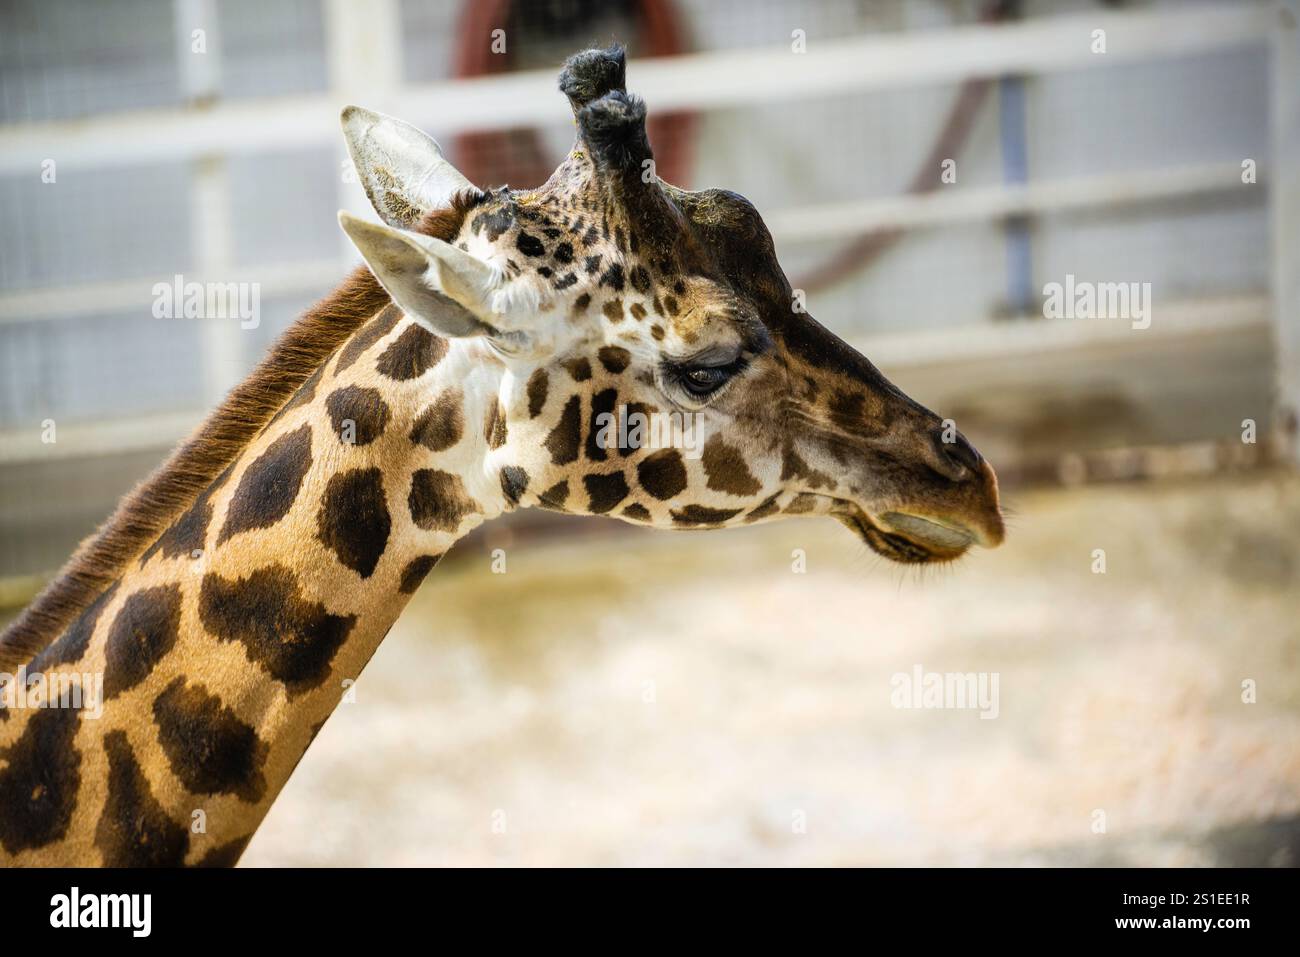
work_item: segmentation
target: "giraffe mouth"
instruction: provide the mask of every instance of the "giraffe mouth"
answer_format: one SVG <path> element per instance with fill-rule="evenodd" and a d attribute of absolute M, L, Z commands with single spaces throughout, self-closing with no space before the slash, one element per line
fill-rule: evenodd
<path fill-rule="evenodd" d="M 965 528 L 933 519 L 899 512 L 885 512 L 875 518 L 854 505 L 851 509 L 839 512 L 835 516 L 875 552 L 893 561 L 906 564 L 940 563 L 954 560 L 962 556 L 976 540 L 976 536 Z"/>

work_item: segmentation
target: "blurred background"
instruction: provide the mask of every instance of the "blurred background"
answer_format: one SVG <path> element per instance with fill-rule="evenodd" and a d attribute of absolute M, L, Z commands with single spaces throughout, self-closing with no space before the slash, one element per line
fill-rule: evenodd
<path fill-rule="evenodd" d="M 805 521 L 705 535 L 664 535 L 604 521 L 524 515 L 487 527 L 440 565 L 308 755 L 245 856 L 245 863 L 680 864 L 1294 864 L 1300 861 L 1300 482 L 1294 470 L 1300 354 L 1300 71 L 1296 4 L 1012 0 L 258 0 L 11 0 L 0 6 L 0 582 L 0 620 L 11 618 L 72 549 L 264 353 L 276 336 L 357 261 L 334 219 L 338 207 L 369 212 L 338 135 L 338 108 L 353 101 L 428 129 L 474 183 L 538 186 L 570 146 L 573 127 L 554 75 L 570 52 L 619 39 L 630 48 L 629 88 L 647 99 L 659 174 L 683 187 L 727 186 L 763 211 L 787 273 L 814 316 L 860 348 L 910 395 L 956 422 L 997 467 L 1014 514 L 1007 546 L 923 577 L 878 562 L 836 525 Z M 915 668 L 1001 675 L 1000 716 L 892 708 L 890 677 Z M 154 318 L 153 285 L 187 279 L 259 284 L 261 323 Z M 1045 286 L 1078 282 L 1150 284 L 1150 321 L 1049 317 Z M 507 574 L 492 574 L 490 553 L 506 549 Z"/>

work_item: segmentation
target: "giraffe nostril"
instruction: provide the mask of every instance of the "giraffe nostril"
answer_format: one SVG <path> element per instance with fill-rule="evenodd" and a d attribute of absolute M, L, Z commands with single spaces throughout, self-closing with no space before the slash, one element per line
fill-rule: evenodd
<path fill-rule="evenodd" d="M 974 476 L 980 473 L 983 459 L 977 449 L 959 432 L 945 434 L 946 429 L 938 429 L 934 434 L 935 444 L 941 457 L 951 467 L 953 474 L 949 476 L 955 479 L 967 477 L 967 473 Z"/>

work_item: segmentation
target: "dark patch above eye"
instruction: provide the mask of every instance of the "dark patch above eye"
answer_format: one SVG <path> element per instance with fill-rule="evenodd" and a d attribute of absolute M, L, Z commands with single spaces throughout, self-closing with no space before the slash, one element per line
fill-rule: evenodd
<path fill-rule="evenodd" d="M 576 382 L 583 382 L 591 378 L 591 366 L 589 360 L 585 357 L 575 357 L 562 361 L 562 366 Z"/>
<path fill-rule="evenodd" d="M 531 257 L 541 256 L 545 253 L 545 249 L 544 245 L 540 239 L 524 231 L 520 231 L 516 239 L 516 247 L 524 254 Z"/>
<path fill-rule="evenodd" d="M 604 346 L 598 352 L 598 358 L 606 370 L 612 374 L 618 374 L 624 372 L 631 360 L 631 353 L 625 348 L 614 346 Z"/>
<path fill-rule="evenodd" d="M 829 403 L 829 410 L 833 422 L 842 429 L 851 432 L 861 428 L 867 416 L 864 408 L 865 404 L 865 395 L 860 392 L 837 392 L 831 399 Z"/>

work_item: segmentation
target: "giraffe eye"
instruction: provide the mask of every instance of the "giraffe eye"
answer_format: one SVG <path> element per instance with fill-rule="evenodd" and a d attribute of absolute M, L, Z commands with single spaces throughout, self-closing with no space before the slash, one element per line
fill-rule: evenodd
<path fill-rule="evenodd" d="M 679 366 L 671 370 L 673 379 L 677 382 L 682 390 L 695 399 L 706 399 L 717 391 L 745 367 L 745 360 L 740 356 L 732 361 L 724 364 Z"/>
<path fill-rule="evenodd" d="M 707 395 L 719 387 L 730 376 L 726 369 L 719 367 L 702 367 L 689 370 L 685 373 L 684 380 L 689 391 L 696 395 Z"/>

